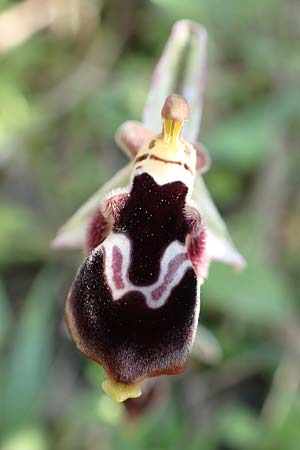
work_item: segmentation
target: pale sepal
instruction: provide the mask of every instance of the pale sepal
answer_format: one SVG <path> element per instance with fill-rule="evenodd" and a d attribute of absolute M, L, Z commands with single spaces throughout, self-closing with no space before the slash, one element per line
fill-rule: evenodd
<path fill-rule="evenodd" d="M 205 28 L 195 22 L 188 20 L 180 20 L 174 24 L 169 38 L 153 74 L 151 86 L 144 111 L 143 120 L 146 127 L 154 131 L 155 134 L 161 132 L 161 109 L 166 99 L 170 94 L 177 93 L 181 95 L 187 100 L 190 110 L 190 120 L 185 124 L 183 136 L 188 142 L 195 142 L 199 134 L 202 111 L 206 66 L 206 48 L 207 34 Z"/>
<path fill-rule="evenodd" d="M 206 249 L 209 259 L 216 260 L 233 265 L 238 269 L 243 269 L 246 265 L 244 258 L 240 255 L 231 239 L 226 226 L 216 207 L 213 202 L 202 177 L 199 173 L 195 179 L 194 187 L 192 195 L 192 199 L 198 207 L 207 227 L 207 240 Z"/>
<path fill-rule="evenodd" d="M 105 199 L 106 195 L 111 191 L 120 187 L 125 187 L 129 184 L 130 178 L 133 168 L 133 164 L 131 161 L 119 171 L 97 191 L 81 206 L 59 230 L 54 240 L 52 241 L 51 246 L 56 249 L 79 249 L 84 247 L 89 220 L 93 214 Z"/>

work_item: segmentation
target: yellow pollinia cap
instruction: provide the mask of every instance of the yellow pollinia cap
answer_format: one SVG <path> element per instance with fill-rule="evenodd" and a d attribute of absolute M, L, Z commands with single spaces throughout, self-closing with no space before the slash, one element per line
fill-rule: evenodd
<path fill-rule="evenodd" d="M 180 138 L 182 129 L 184 123 L 189 117 L 189 108 L 187 102 L 181 95 L 173 94 L 168 96 L 165 102 L 161 112 L 164 124 L 163 131 L 162 135 L 164 140 L 167 144 L 174 144 Z"/>

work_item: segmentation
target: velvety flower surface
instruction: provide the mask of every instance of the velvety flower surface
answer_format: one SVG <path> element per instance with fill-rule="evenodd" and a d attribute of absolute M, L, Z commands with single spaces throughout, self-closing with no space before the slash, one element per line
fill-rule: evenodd
<path fill-rule="evenodd" d="M 188 21 L 180 21 L 174 26 L 170 39 L 154 73 L 153 80 L 144 115 L 144 123 L 127 122 L 117 131 L 116 140 L 132 161 L 102 188 L 62 227 L 53 243 L 54 247 L 84 247 L 87 255 L 77 274 L 69 293 L 66 308 L 66 319 L 69 330 L 79 349 L 87 356 L 103 366 L 109 379 L 103 383 L 104 390 L 119 402 L 140 395 L 140 384 L 145 378 L 163 374 L 175 374 L 184 369 L 195 336 L 199 313 L 200 289 L 211 259 L 219 259 L 241 268 L 245 263 L 232 243 L 225 226 L 210 198 L 200 174 L 209 168 L 209 158 L 203 145 L 193 143 L 199 131 L 204 83 L 206 32 L 200 25 Z M 163 130 L 159 134 L 158 124 L 163 116 Z M 184 69 L 179 63 L 186 50 Z M 186 97 L 171 94 L 175 89 Z M 186 121 L 185 132 L 181 132 Z"/>

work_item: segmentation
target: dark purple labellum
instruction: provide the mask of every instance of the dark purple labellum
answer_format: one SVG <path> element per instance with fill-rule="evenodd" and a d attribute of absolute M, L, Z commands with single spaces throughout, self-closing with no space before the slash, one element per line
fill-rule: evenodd
<path fill-rule="evenodd" d="M 69 329 L 79 348 L 87 357 L 96 361 L 104 367 L 110 378 L 123 383 L 133 383 L 149 376 L 178 373 L 184 369 L 193 339 L 198 316 L 198 281 L 185 244 L 186 239 L 190 232 L 189 222 L 184 214 L 187 190 L 186 186 L 178 181 L 159 186 L 151 176 L 146 173 L 135 177 L 130 194 L 121 199 L 122 206 L 116 215 L 110 236 L 88 256 L 81 266 L 70 292 L 66 310 L 66 316 Z M 98 224 L 98 230 L 106 229 Z M 95 228 L 91 231 L 95 240 Z M 100 235 L 96 240 L 103 241 Z M 199 249 L 203 253 L 204 245 Z"/>

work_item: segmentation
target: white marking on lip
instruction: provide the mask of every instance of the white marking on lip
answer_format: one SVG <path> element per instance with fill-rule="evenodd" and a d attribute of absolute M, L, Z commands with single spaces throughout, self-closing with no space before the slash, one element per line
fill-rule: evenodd
<path fill-rule="evenodd" d="M 150 285 L 142 286 L 135 286 L 129 279 L 128 275 L 130 266 L 131 254 L 131 241 L 125 234 L 119 233 L 112 233 L 101 245 L 104 251 L 104 273 L 114 301 L 118 301 L 126 294 L 133 291 L 139 292 L 144 295 L 148 307 L 155 309 L 163 306 L 169 297 L 173 288 L 179 284 L 186 272 L 192 265 L 188 257 L 185 245 L 177 241 L 173 241 L 166 249 L 161 259 L 158 280 Z M 122 265 L 117 269 L 120 273 L 116 273 L 116 265 L 113 258 L 114 250 L 117 247 L 122 257 Z M 117 279 L 122 280 L 122 284 L 114 282 Z"/>

